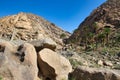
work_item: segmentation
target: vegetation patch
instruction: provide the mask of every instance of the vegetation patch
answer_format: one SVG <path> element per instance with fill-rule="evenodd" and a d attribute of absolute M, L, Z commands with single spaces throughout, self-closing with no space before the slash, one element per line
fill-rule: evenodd
<path fill-rule="evenodd" d="M 70 62 L 73 67 L 76 67 L 80 65 L 83 65 L 81 62 L 74 59 L 69 59 Z"/>
<path fill-rule="evenodd" d="M 0 75 L 0 80 L 2 80 L 2 77 Z"/>
<path fill-rule="evenodd" d="M 60 38 L 63 38 L 61 39 L 66 38 L 66 36 L 63 32 L 60 36 Z"/>

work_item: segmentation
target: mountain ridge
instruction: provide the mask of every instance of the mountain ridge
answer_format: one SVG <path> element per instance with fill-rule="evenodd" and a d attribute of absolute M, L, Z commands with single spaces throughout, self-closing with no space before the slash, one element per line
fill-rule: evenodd
<path fill-rule="evenodd" d="M 119 4 L 120 6 L 120 1 L 118 0 L 108 0 L 99 7 L 92 12 L 78 27 L 73 33 L 69 39 L 69 41 L 73 41 L 74 40 L 75 42 L 79 42 L 76 44 L 79 44 L 85 41 L 81 39 L 85 36 L 86 32 L 88 32 L 86 33 L 90 32 L 94 34 L 98 33 L 100 30 L 106 27 L 109 27 L 113 30 L 117 30 L 119 28 L 120 24 L 120 9 Z M 87 28 L 87 30 L 84 29 Z"/>
<path fill-rule="evenodd" d="M 70 32 L 69 34 L 68 32 L 63 30 L 55 25 L 55 24 L 50 22 L 39 16 L 29 13 L 25 13 L 21 12 L 22 13 L 19 13 L 15 15 L 8 16 L 1 18 L 0 19 L 0 23 L 1 31 L 0 29 L 1 37 L 1 38 L 8 39 L 6 40 L 11 40 L 11 39 L 13 40 L 20 39 L 24 41 L 30 40 L 34 40 L 46 37 L 53 39 L 54 41 L 60 45 L 64 44 L 62 42 L 61 35 L 65 34 L 64 35 L 63 37 L 68 37 L 70 36 Z"/>

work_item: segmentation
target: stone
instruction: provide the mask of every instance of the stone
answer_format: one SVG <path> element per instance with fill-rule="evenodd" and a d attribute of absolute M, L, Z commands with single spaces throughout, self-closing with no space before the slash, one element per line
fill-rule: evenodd
<path fill-rule="evenodd" d="M 84 62 L 83 63 L 84 66 L 88 66 L 88 62 L 86 61 Z"/>
<path fill-rule="evenodd" d="M 45 48 L 46 49 L 41 50 L 38 55 L 38 62 L 40 69 L 44 76 L 44 78 L 45 80 L 49 79 L 54 80 L 63 80 L 61 79 L 67 80 L 68 76 L 68 74 L 72 71 L 72 67 L 69 61 L 70 60 L 68 60 L 64 57 L 49 49 Z"/>
<path fill-rule="evenodd" d="M 2 54 L 2 57 L 0 59 L 0 77 L 1 76 L 3 80 L 37 80 L 38 69 L 37 66 L 37 55 L 34 48 L 31 44 L 27 43 L 24 44 L 20 46 L 19 47 L 12 44 L 8 42 L 1 42 L 0 45 L 0 49 L 1 49 L 0 53 L 0 57 Z M 4 59 L 1 60 L 1 59 L 2 58 Z"/>
<path fill-rule="evenodd" d="M 52 39 L 48 38 L 44 38 L 44 39 L 35 40 L 28 42 L 31 44 L 35 47 L 37 52 L 38 52 L 42 49 L 44 48 L 48 48 L 52 50 L 55 50 L 57 45 Z"/>
<path fill-rule="evenodd" d="M 18 21 L 15 25 L 16 28 L 21 29 L 29 29 L 27 30 L 32 29 L 31 23 L 22 21 Z"/>
<path fill-rule="evenodd" d="M 44 48 L 48 48 L 54 50 L 56 49 L 56 45 L 57 45 L 53 40 L 49 38 L 45 38 L 44 40 L 43 38 L 43 44 Z"/>
<path fill-rule="evenodd" d="M 65 57 L 72 57 L 75 53 L 76 52 L 68 51 L 62 51 L 59 53 Z"/>
<path fill-rule="evenodd" d="M 42 34 L 38 34 L 37 37 L 38 41 L 40 39 L 44 39 L 46 37 Z"/>
<path fill-rule="evenodd" d="M 23 14 L 25 13 L 19 13 L 21 14 L 17 14 L 19 15 L 17 16 L 15 21 L 13 21 L 17 23 L 15 23 L 15 27 L 19 29 L 29 29 L 27 30 L 32 29 L 31 23 L 28 21 L 27 15 Z M 18 21 L 16 21 L 16 20 L 17 20 Z"/>
<path fill-rule="evenodd" d="M 104 61 L 100 60 L 98 61 L 98 65 L 103 66 L 103 62 Z"/>
<path fill-rule="evenodd" d="M 93 68 L 83 67 L 79 66 L 81 67 L 75 68 L 75 70 L 69 75 L 69 79 L 78 80 L 120 80 L 120 70 L 115 70 L 101 69 Z"/>
<path fill-rule="evenodd" d="M 112 67 L 114 65 L 109 61 L 105 61 L 102 63 L 106 66 L 108 66 Z"/>

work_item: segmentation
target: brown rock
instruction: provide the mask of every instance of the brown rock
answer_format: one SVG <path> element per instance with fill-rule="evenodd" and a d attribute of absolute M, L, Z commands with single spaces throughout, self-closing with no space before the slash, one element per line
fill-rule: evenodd
<path fill-rule="evenodd" d="M 55 50 L 57 45 L 53 40 L 49 38 L 45 38 L 44 40 L 43 38 L 43 46 L 44 48 L 48 48 L 54 50 Z"/>
<path fill-rule="evenodd" d="M 104 61 L 100 60 L 98 61 L 98 65 L 103 66 L 103 62 Z"/>
<path fill-rule="evenodd" d="M 117 70 L 113 70 L 101 69 L 92 68 L 84 67 L 78 67 L 80 68 L 76 68 L 70 75 L 70 79 L 79 80 L 120 80 L 120 72 L 119 74 L 120 70 L 116 71 Z"/>
<path fill-rule="evenodd" d="M 106 66 L 108 66 L 112 67 L 114 65 L 109 61 L 105 61 L 102 63 Z"/>
<path fill-rule="evenodd" d="M 44 39 L 35 40 L 30 42 L 29 43 L 33 45 L 36 49 L 37 53 L 38 52 L 42 49 L 44 48 L 48 48 L 52 50 L 55 50 L 57 45 L 52 39 L 48 38 L 44 38 Z"/>
<path fill-rule="evenodd" d="M 47 49 L 46 48 L 44 49 L 43 50 L 39 52 L 38 59 L 39 66 L 44 76 L 44 79 L 59 80 L 65 79 L 66 80 L 68 75 L 68 73 L 72 71 L 72 66 L 71 66 L 69 61 L 65 58 L 57 54 L 58 53 L 51 51 L 53 50 Z"/>
<path fill-rule="evenodd" d="M 29 29 L 33 28 L 29 25 L 32 25 L 28 22 L 20 21 L 16 23 L 15 26 L 16 28 L 21 29 Z"/>
<path fill-rule="evenodd" d="M 0 47 L 1 51 L 0 52 L 0 56 L 3 56 L 1 57 L 0 58 L 0 75 L 3 79 L 4 80 L 37 80 L 37 75 L 38 71 L 37 66 L 37 57 L 34 47 L 30 44 L 26 43 L 22 46 L 24 47 L 19 47 L 18 50 L 16 46 L 11 44 L 8 42 L 2 42 L 1 44 L 0 42 Z"/>

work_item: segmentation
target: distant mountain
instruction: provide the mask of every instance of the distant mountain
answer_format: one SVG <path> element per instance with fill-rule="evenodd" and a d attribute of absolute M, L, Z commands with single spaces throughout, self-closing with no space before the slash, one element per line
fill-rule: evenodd
<path fill-rule="evenodd" d="M 69 37 L 70 35 L 71 34 L 57 27 L 54 23 L 50 23 L 50 22 L 36 15 L 28 13 L 19 13 L 19 14 L 8 16 L 1 18 L 0 19 L 0 38 L 8 40 L 16 40 L 18 39 L 26 41 L 34 40 L 46 37 L 48 37 L 52 39 L 57 43 L 60 45 L 62 44 L 62 40 L 61 38 Z"/>
<path fill-rule="evenodd" d="M 95 38 L 99 35 L 104 33 L 106 32 L 104 32 L 106 28 L 110 28 L 109 29 L 111 32 L 110 31 L 111 39 L 115 34 L 117 32 L 119 36 L 120 32 L 120 0 L 107 0 L 106 2 L 96 9 L 90 14 L 91 15 L 87 17 L 79 26 L 73 33 L 71 37 L 69 38 L 69 42 L 73 42 L 77 44 L 85 43 L 86 40 L 85 39 L 91 36 L 93 37 L 92 40 L 93 41 L 95 41 Z M 89 43 L 91 39 L 88 39 Z"/>

